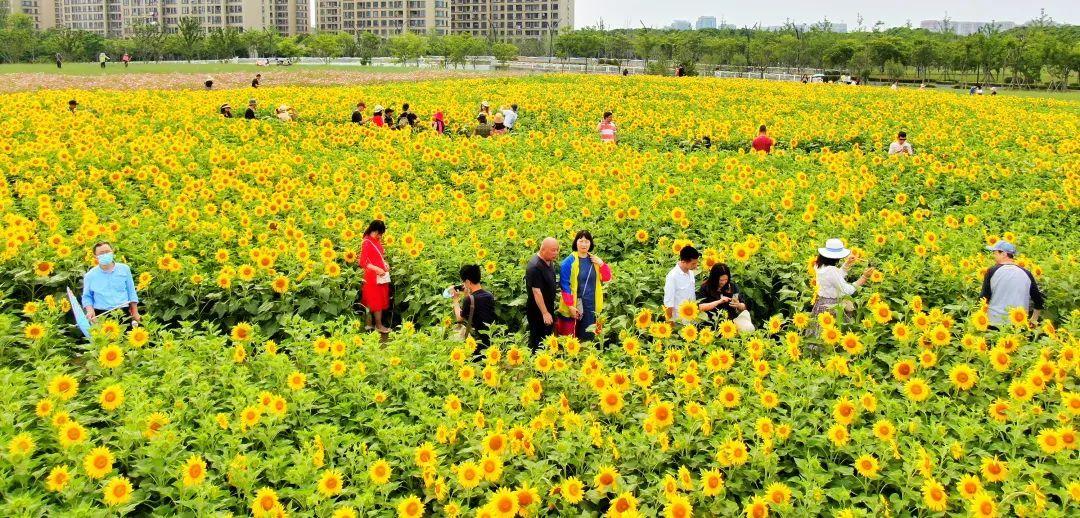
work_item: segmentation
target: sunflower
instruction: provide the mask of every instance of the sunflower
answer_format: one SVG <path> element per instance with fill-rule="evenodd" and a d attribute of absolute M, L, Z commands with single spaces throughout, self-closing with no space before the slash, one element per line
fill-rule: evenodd
<path fill-rule="evenodd" d="M 984 491 L 980 491 L 970 502 L 969 509 L 971 516 L 978 518 L 993 518 L 997 513 L 997 505 L 992 496 L 988 493 Z"/>
<path fill-rule="evenodd" d="M 608 388 L 603 391 L 600 396 L 600 405 L 602 412 L 606 415 L 616 414 L 623 408 L 624 404 L 623 398 L 619 391 L 613 388 Z"/>
<path fill-rule="evenodd" d="M 702 490 L 702 494 L 707 497 L 713 497 L 719 495 L 724 488 L 724 480 L 722 474 L 716 468 L 709 470 L 702 470 L 700 475 Z"/>
<path fill-rule="evenodd" d="M 688 498 L 678 493 L 669 496 L 664 509 L 664 514 L 665 518 L 690 518 L 693 514 L 693 507 Z"/>
<path fill-rule="evenodd" d="M 53 377 L 50 381 L 48 387 L 48 391 L 50 395 L 56 396 L 63 400 L 69 400 L 77 394 L 79 383 L 71 376 L 63 374 Z"/>
<path fill-rule="evenodd" d="M 1028 323 L 1028 315 L 1027 310 L 1021 307 L 1013 307 L 1008 312 L 1008 322 L 1012 325 L 1018 327 L 1026 327 Z"/>
<path fill-rule="evenodd" d="M 739 405 L 741 399 L 741 395 L 738 389 L 732 386 L 724 386 L 719 390 L 718 398 L 722 406 L 729 409 L 734 408 Z"/>
<path fill-rule="evenodd" d="M 833 424 L 827 432 L 827 436 L 832 443 L 837 446 L 842 446 L 847 444 L 850 439 L 850 435 L 847 429 L 847 427 L 841 424 Z"/>
<path fill-rule="evenodd" d="M 1064 446 L 1058 431 L 1053 429 L 1048 428 L 1040 431 L 1037 436 L 1036 441 L 1041 451 L 1048 455 L 1052 455 L 1062 450 Z"/>
<path fill-rule="evenodd" d="M 957 483 L 957 490 L 963 499 L 970 501 L 983 490 L 981 481 L 977 475 L 967 474 L 960 478 L 960 479 Z"/>
<path fill-rule="evenodd" d="M 109 506 L 116 506 L 124 504 L 130 501 L 132 496 L 133 487 L 126 477 L 121 476 L 117 476 L 110 479 L 103 488 L 103 500 Z"/>
<path fill-rule="evenodd" d="M 674 411 L 672 403 L 663 402 L 659 402 L 648 409 L 648 419 L 654 423 L 661 430 L 671 426 L 674 422 Z"/>
<path fill-rule="evenodd" d="M 251 505 L 252 511 L 255 517 L 269 516 L 279 504 L 278 496 L 275 490 L 265 486 L 257 490 Z"/>
<path fill-rule="evenodd" d="M 577 477 L 571 477 L 564 480 L 559 486 L 561 495 L 565 498 L 568 503 L 575 504 L 581 502 L 584 497 L 584 485 Z"/>
<path fill-rule="evenodd" d="M 482 447 L 485 454 L 500 456 L 505 453 L 507 446 L 507 437 L 501 433 L 496 432 L 488 435 L 483 442 Z"/>
<path fill-rule="evenodd" d="M 101 349 L 97 360 L 102 367 L 111 369 L 119 367 L 124 362 L 124 355 L 122 350 L 118 345 L 109 345 Z"/>
<path fill-rule="evenodd" d="M 423 442 L 415 451 L 414 458 L 418 467 L 432 466 L 436 465 L 438 461 L 438 454 L 433 444 L 429 442 Z"/>
<path fill-rule="evenodd" d="M 113 468 L 114 457 L 107 447 L 98 447 L 91 450 L 84 458 L 83 465 L 88 477 L 92 479 L 101 479 L 111 472 Z"/>
<path fill-rule="evenodd" d="M 851 424 L 854 419 L 858 414 L 855 405 L 846 399 L 842 399 L 834 405 L 833 416 L 837 423 L 847 426 Z"/>
<path fill-rule="evenodd" d="M 36 323 L 31 323 L 25 327 L 24 332 L 25 337 L 31 340 L 38 340 L 45 336 L 46 332 L 46 327 L 40 324 Z"/>
<path fill-rule="evenodd" d="M 400 518 L 419 518 L 423 516 L 425 511 L 423 502 L 416 496 L 410 495 L 399 502 L 397 506 L 397 516 Z"/>
<path fill-rule="evenodd" d="M 146 329 L 142 327 L 136 327 L 128 332 L 127 336 L 129 344 L 136 348 L 142 347 L 148 343 L 150 335 Z"/>
<path fill-rule="evenodd" d="M 9 455 L 13 457 L 25 457 L 29 456 L 33 453 L 35 446 L 34 442 L 30 434 L 24 432 L 15 436 L 9 441 L 8 446 Z"/>
<path fill-rule="evenodd" d="M 300 390 L 304 388 L 306 383 L 306 376 L 301 372 L 297 371 L 293 371 L 287 378 L 287 386 L 292 390 Z"/>
<path fill-rule="evenodd" d="M 162 428 L 170 422 L 168 416 L 160 412 L 155 412 L 147 417 L 144 432 L 144 436 L 151 440 L 156 437 Z"/>
<path fill-rule="evenodd" d="M 872 479 L 877 477 L 880 467 L 878 460 L 873 455 L 867 454 L 863 454 L 855 460 L 855 468 L 858 473 L 864 477 Z"/>
<path fill-rule="evenodd" d="M 917 402 L 922 402 L 929 398 L 930 394 L 930 389 L 926 382 L 920 378 L 912 378 L 904 385 L 905 395 L 911 400 Z"/>
<path fill-rule="evenodd" d="M 642 330 L 648 329 L 653 322 L 653 313 L 648 309 L 641 309 L 635 316 L 635 324 L 637 328 Z"/>
<path fill-rule="evenodd" d="M 1009 476 L 1008 468 L 1006 463 L 997 459 L 996 457 L 983 458 L 981 464 L 981 474 L 983 478 L 989 482 L 998 482 L 1005 481 Z"/>
<path fill-rule="evenodd" d="M 953 367 L 950 371 L 949 376 L 951 381 L 958 389 L 966 391 L 972 388 L 978 380 L 978 375 L 968 364 L 960 364 Z"/>
<path fill-rule="evenodd" d="M 695 321 L 698 317 L 700 312 L 698 304 L 692 300 L 686 300 L 679 304 L 677 311 L 677 316 L 680 320 L 687 321 Z"/>
<path fill-rule="evenodd" d="M 482 475 L 478 466 L 472 462 L 466 461 L 457 466 L 457 479 L 460 486 L 466 490 L 474 488 L 482 481 Z"/>
<path fill-rule="evenodd" d="M 87 433 L 84 427 L 76 422 L 70 420 L 59 427 L 58 434 L 58 440 L 62 447 L 66 448 L 83 443 L 87 437 Z"/>
<path fill-rule="evenodd" d="M 767 518 L 769 508 L 766 500 L 759 496 L 754 496 L 744 507 L 743 511 L 747 518 Z"/>
<path fill-rule="evenodd" d="M 279 276 L 274 279 L 271 283 L 271 287 L 275 293 L 282 294 L 286 293 L 289 288 L 289 280 L 287 277 Z"/>
<path fill-rule="evenodd" d="M 59 465 L 52 468 L 46 478 L 46 490 L 54 492 L 61 492 L 71 480 L 71 472 L 69 466 L 65 465 Z"/>
<path fill-rule="evenodd" d="M 341 492 L 344 485 L 343 477 L 340 471 L 333 469 L 323 471 L 317 484 L 317 490 L 323 497 L 330 497 Z"/>
<path fill-rule="evenodd" d="M 244 322 L 240 322 L 232 328 L 230 335 L 231 339 L 236 342 L 245 343 L 249 341 L 253 338 L 253 329 L 250 323 Z"/>
<path fill-rule="evenodd" d="M 594 477 L 593 484 L 597 492 L 602 492 L 615 491 L 619 475 L 618 471 L 613 466 L 600 466 L 598 473 Z"/>
<path fill-rule="evenodd" d="M 243 409 L 240 416 L 241 428 L 244 430 L 254 427 L 260 420 L 262 413 L 261 408 L 256 406 L 248 406 Z"/>
<path fill-rule="evenodd" d="M 875 437 L 882 441 L 889 442 L 895 439 L 896 429 L 895 425 L 890 421 L 886 419 L 880 419 L 873 425 L 873 433 Z"/>
<path fill-rule="evenodd" d="M 518 513 L 519 507 L 519 503 L 517 495 L 511 489 L 504 487 L 495 492 L 488 501 L 486 507 L 494 511 L 496 516 L 502 518 L 512 518 Z"/>
<path fill-rule="evenodd" d="M 929 510 L 936 512 L 944 512 L 947 506 L 947 498 L 946 493 L 942 485 L 933 479 L 927 479 L 924 483 L 922 487 L 923 502 Z"/>
<path fill-rule="evenodd" d="M 788 504 L 790 502 L 792 495 L 791 489 L 786 485 L 782 483 L 772 483 L 766 489 L 766 498 L 769 504 L 773 506 L 780 506 Z"/>
<path fill-rule="evenodd" d="M 182 482 L 185 487 L 190 487 L 200 485 L 205 480 L 206 474 L 206 462 L 201 456 L 193 454 L 185 461 L 181 468 L 181 476 Z"/>
<path fill-rule="evenodd" d="M 377 460 L 369 466 L 368 473 L 373 483 L 379 485 L 386 484 L 390 479 L 392 475 L 392 469 L 388 462 L 382 459 Z"/>

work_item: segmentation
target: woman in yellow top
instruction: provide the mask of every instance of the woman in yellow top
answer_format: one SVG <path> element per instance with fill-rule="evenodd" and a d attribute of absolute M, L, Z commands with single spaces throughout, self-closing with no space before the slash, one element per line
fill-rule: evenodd
<path fill-rule="evenodd" d="M 582 230 L 577 233 L 573 242 L 574 253 L 562 261 L 560 272 L 561 297 L 558 310 L 560 316 L 559 329 L 561 334 L 573 334 L 583 340 L 591 340 L 594 336 L 594 331 L 589 331 L 590 327 L 597 323 L 597 317 L 603 306 L 603 284 L 613 279 L 609 265 L 591 253 L 595 245 L 592 235 L 588 231 Z"/>

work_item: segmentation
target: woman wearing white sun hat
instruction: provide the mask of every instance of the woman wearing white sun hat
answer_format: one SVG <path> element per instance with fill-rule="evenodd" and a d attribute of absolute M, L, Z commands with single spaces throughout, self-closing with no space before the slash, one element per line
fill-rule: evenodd
<path fill-rule="evenodd" d="M 832 238 L 827 240 L 824 247 L 818 249 L 819 255 L 815 262 L 815 267 L 817 290 L 817 295 L 812 314 L 816 315 L 829 311 L 836 305 L 840 303 L 842 298 L 854 294 L 858 287 L 863 286 L 874 272 L 873 268 L 867 268 L 859 279 L 852 283 L 846 282 L 846 275 L 851 266 L 856 262 L 857 258 L 839 238 Z M 838 266 L 840 259 L 848 258 L 842 266 Z M 850 303 L 845 303 L 846 312 L 851 310 Z"/>

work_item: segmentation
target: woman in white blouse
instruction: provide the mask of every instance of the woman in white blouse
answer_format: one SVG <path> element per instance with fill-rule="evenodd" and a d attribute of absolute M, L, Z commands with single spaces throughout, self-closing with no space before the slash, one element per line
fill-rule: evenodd
<path fill-rule="evenodd" d="M 874 268 L 867 268 L 860 278 L 853 283 L 847 283 L 846 278 L 847 272 L 857 259 L 839 238 L 832 238 L 827 240 L 824 247 L 818 249 L 819 255 L 815 263 L 815 269 L 817 285 L 817 297 L 812 312 L 814 316 L 831 310 L 834 306 L 841 302 L 842 297 L 853 295 L 857 289 L 865 284 L 873 272 Z M 843 265 L 838 267 L 840 260 L 847 258 Z M 846 312 L 851 311 L 846 308 Z"/>

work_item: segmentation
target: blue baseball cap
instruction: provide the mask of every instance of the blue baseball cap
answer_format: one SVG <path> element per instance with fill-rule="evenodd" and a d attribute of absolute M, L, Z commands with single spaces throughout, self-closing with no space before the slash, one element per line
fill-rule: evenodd
<path fill-rule="evenodd" d="M 1014 245 L 1007 241 L 999 240 L 992 246 L 985 247 L 987 251 L 998 251 L 1013 254 L 1017 253 L 1017 249 Z"/>

